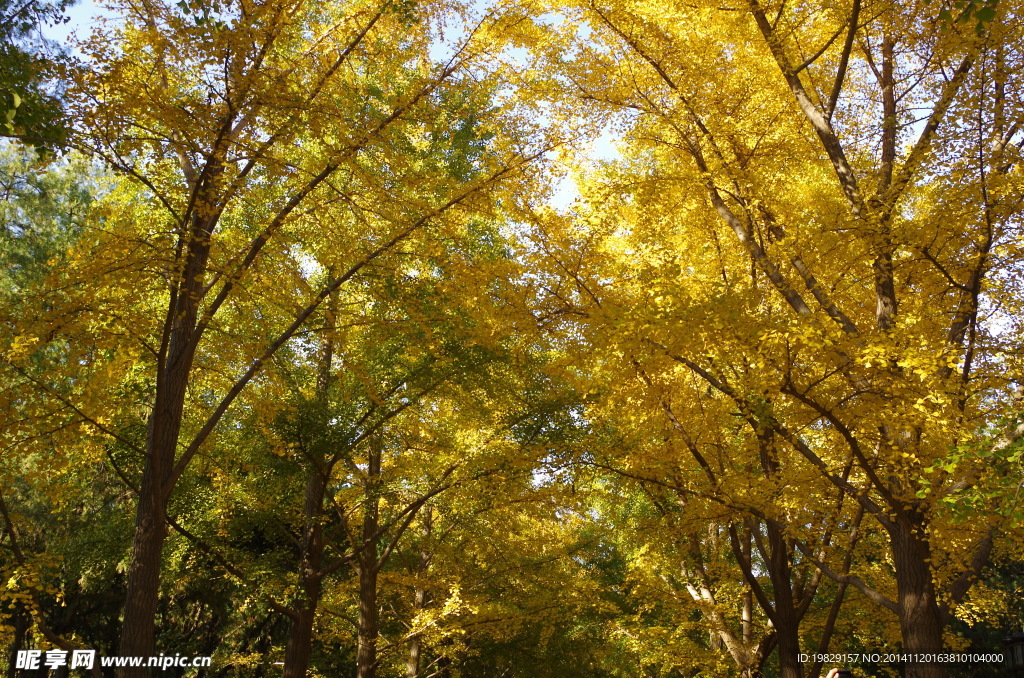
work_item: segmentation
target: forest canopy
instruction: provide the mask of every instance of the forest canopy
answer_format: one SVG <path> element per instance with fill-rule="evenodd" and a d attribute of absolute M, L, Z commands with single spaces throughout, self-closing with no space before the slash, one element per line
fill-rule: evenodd
<path fill-rule="evenodd" d="M 709 676 L 819 678 L 840 667 L 862 676 L 945 678 L 1005 675 L 1009 635 L 1024 633 L 1024 188 L 1020 165 L 1024 134 L 1024 7 L 1010 0 L 789 2 L 500 1 L 113 0 L 110 18 L 79 28 L 74 55 L 38 51 L 26 40 L 41 23 L 61 21 L 66 3 L 0 7 L 0 94 L 7 112 L 0 168 L 0 644 L 8 678 L 76 673 L 134 678 L 162 675 L 394 678 L 657 678 Z"/>

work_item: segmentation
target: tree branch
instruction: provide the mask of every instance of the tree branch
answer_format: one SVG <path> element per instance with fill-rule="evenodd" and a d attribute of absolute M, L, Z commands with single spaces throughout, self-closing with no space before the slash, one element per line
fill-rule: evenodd
<path fill-rule="evenodd" d="M 858 577 L 854 575 L 841 575 L 834 572 L 826 565 L 816 558 L 813 555 L 803 542 L 797 540 L 796 545 L 803 554 L 820 570 L 827 576 L 838 583 L 852 585 L 862 592 L 868 599 L 898 615 L 898 604 L 866 584 Z"/>
<path fill-rule="evenodd" d="M 854 0 L 847 36 L 843 48 L 836 76 L 825 113 L 826 118 L 830 121 L 835 111 L 841 92 L 848 66 L 850 56 L 858 27 L 859 15 L 861 7 L 861 0 Z"/>
<path fill-rule="evenodd" d="M 332 281 L 302 310 L 289 327 L 282 332 L 250 366 L 223 398 L 176 463 L 173 472 L 164 486 L 168 492 L 173 487 L 189 463 L 233 402 L 249 382 L 276 353 L 304 324 L 324 300 L 368 265 L 434 219 L 486 187 L 498 182 L 506 175 L 533 161 L 550 149 L 546 149 L 522 159 L 517 165 L 510 165 L 493 174 L 486 180 L 470 188 L 426 214 L 373 250 L 365 255 L 342 275 Z"/>

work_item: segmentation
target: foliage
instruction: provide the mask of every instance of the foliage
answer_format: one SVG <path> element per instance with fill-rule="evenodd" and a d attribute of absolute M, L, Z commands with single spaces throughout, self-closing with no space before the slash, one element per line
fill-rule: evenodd
<path fill-rule="evenodd" d="M 666 678 L 670 676 L 819 677 L 831 667 L 802 653 L 961 649 L 991 652 L 1020 621 L 1022 275 L 1020 168 L 1022 28 L 1018 3 L 780 3 L 524 2 L 311 3 L 307 1 L 121 2 L 124 21 L 95 27 L 64 99 L 82 155 L 47 162 L 13 144 L 0 157 L 0 372 L 2 648 L 94 647 L 103 655 L 211 654 L 216 676 L 317 676 Z M 64 6 L 31 4 L 4 24 L 16 46 L 40 16 L 58 17 Z M 14 107 L 21 137 L 46 125 L 39 102 Z M 906 665 L 908 676 L 933 678 L 971 669 Z M 599 130 L 617 138 L 614 155 L 593 159 Z M 575 203 L 549 202 L 556 180 L 575 186 Z M 901 668 L 862 662 L 857 670 L 881 675 Z"/>
<path fill-rule="evenodd" d="M 55 68 L 63 60 L 58 47 L 41 37 L 41 26 L 64 23 L 67 19 L 64 13 L 74 0 L 59 0 L 55 2 L 4 0 L 0 5 L 0 106 L 3 114 L 0 135 L 17 137 L 38 148 L 58 146 L 64 141 L 66 133 L 61 102 L 54 90 Z"/>

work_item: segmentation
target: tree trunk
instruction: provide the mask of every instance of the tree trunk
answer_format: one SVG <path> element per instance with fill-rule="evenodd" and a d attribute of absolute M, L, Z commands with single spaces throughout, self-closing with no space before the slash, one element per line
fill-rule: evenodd
<path fill-rule="evenodd" d="M 313 632 L 317 610 L 322 592 L 324 541 L 323 528 L 324 498 L 331 467 L 321 454 L 315 457 L 318 463 L 310 465 L 305 488 L 303 533 L 298 569 L 302 598 L 295 608 L 286 645 L 283 678 L 305 678 L 311 659 Z M 318 404 L 326 409 L 328 405 L 333 363 L 335 319 L 335 295 L 331 294 L 328 300 L 325 318 L 324 339 L 319 348 L 317 359 L 316 398 Z M 333 268 L 328 268 L 328 276 L 333 278 Z M 311 450 L 305 450 L 307 455 L 312 454 Z"/>
<path fill-rule="evenodd" d="M 742 599 L 741 626 L 741 631 L 744 645 L 748 646 L 752 643 L 753 635 L 753 593 L 748 584 Z M 749 528 L 744 530 L 741 547 L 746 562 L 751 562 L 752 554 L 752 537 Z M 754 678 L 751 674 L 750 678 Z"/>
<path fill-rule="evenodd" d="M 770 579 L 773 583 L 775 602 L 774 610 L 776 619 L 775 627 L 778 643 L 778 653 L 781 678 L 803 678 L 803 667 L 799 659 L 800 646 L 799 637 L 799 624 L 792 592 L 791 550 L 780 528 L 775 523 L 768 523 L 766 527 L 770 546 L 770 552 L 768 565 Z"/>
<path fill-rule="evenodd" d="M 377 572 L 375 568 L 360 564 L 359 579 L 359 622 L 357 664 L 357 678 L 376 678 L 376 645 L 378 636 L 377 587 Z"/>
<path fill-rule="evenodd" d="M 409 640 L 406 667 L 406 678 L 419 678 L 422 648 L 421 636 L 415 635 Z M 422 577 L 430 566 L 431 554 L 427 547 L 421 549 L 415 572 L 418 577 Z M 414 589 L 414 602 L 413 609 L 417 614 L 425 608 L 427 603 L 427 590 L 418 585 Z M 432 522 L 433 510 L 427 506 L 423 512 L 423 534 L 425 539 L 429 540 L 432 530 Z"/>
<path fill-rule="evenodd" d="M 379 538 L 376 534 L 379 522 L 379 483 L 381 460 L 381 449 L 379 441 L 375 438 L 369 441 L 369 453 L 363 523 L 363 548 L 358 557 L 359 591 L 359 601 L 357 667 L 357 678 L 375 678 L 377 661 L 376 654 L 376 645 L 379 632 L 377 602 L 378 546 Z"/>
<path fill-rule="evenodd" d="M 419 674 L 421 657 L 421 641 L 418 636 L 413 638 L 409 641 L 407 658 L 406 663 L 406 678 L 419 678 Z"/>
<path fill-rule="evenodd" d="M 836 594 L 826 619 L 824 628 L 815 655 L 819 657 L 828 653 L 830 643 L 848 585 L 844 582 L 838 585 Z M 821 659 L 815 659 L 809 672 L 810 678 L 820 678 L 824 663 Z M 852 556 L 848 553 L 846 557 L 846 564 L 843 571 L 845 575 L 849 571 L 849 563 Z"/>
<path fill-rule="evenodd" d="M 771 521 L 766 521 L 768 542 L 767 567 L 774 594 L 774 620 L 781 678 L 803 678 L 803 666 L 799 659 L 800 649 L 799 626 L 801 618 L 797 610 L 793 592 L 792 549 L 779 525 Z M 770 433 L 761 438 L 760 460 L 765 477 L 770 479 L 777 477 L 780 467 L 774 447 L 774 435 Z"/>
<path fill-rule="evenodd" d="M 312 633 L 316 611 L 315 605 L 310 605 L 305 600 L 303 607 L 294 611 L 296 615 L 292 620 L 287 638 L 284 662 L 283 678 L 303 678 L 306 674 L 311 659 Z"/>
<path fill-rule="evenodd" d="M 376 678 L 376 647 L 378 635 L 377 586 L 377 569 L 369 562 L 361 562 L 359 568 L 359 620 L 357 663 L 357 678 Z"/>
<path fill-rule="evenodd" d="M 134 656 L 149 657 L 155 653 L 155 617 L 158 601 L 163 545 L 167 534 L 166 521 L 166 502 L 160 497 L 161 493 L 153 479 L 154 471 L 148 462 L 141 489 L 127 587 L 119 649 L 120 656 Z M 149 669 L 144 667 L 119 667 L 117 674 L 119 678 L 137 678 L 149 676 Z"/>
<path fill-rule="evenodd" d="M 323 590 L 324 538 L 324 498 L 331 469 L 322 455 L 316 455 L 317 464 L 311 464 L 306 479 L 306 490 L 303 504 L 302 551 L 299 557 L 299 584 L 302 589 L 302 598 L 294 609 L 295 614 L 288 632 L 288 642 L 285 647 L 285 665 L 284 678 L 305 678 L 312 652 L 313 636 L 313 625 L 316 621 L 316 610 Z M 324 329 L 324 339 L 316 357 L 316 399 L 319 405 L 327 407 L 334 359 L 335 295 L 332 294 L 328 300 Z M 328 268 L 328 277 L 334 277 L 334 268 Z M 307 450 L 306 455 L 313 454 Z"/>
<path fill-rule="evenodd" d="M 409 641 L 408 648 L 408 653 L 406 663 L 406 678 L 419 678 L 419 672 L 421 653 L 421 642 L 419 637 L 415 637 Z"/>
<path fill-rule="evenodd" d="M 944 624 L 933 584 L 930 565 L 931 559 L 930 546 L 925 535 L 924 519 L 917 512 L 905 512 L 897 517 L 894 528 L 890 532 L 898 591 L 897 604 L 904 652 L 911 654 L 922 654 L 940 652 L 943 647 L 943 632 Z M 930 664 L 907 662 L 905 674 L 906 678 L 946 678 L 948 672 L 943 664 Z"/>
<path fill-rule="evenodd" d="M 307 478 L 304 507 L 305 519 L 299 569 L 301 600 L 295 608 L 287 639 L 283 678 L 304 678 L 310 664 L 314 623 L 322 589 L 323 529 L 321 520 L 326 480 L 319 469 L 313 468 Z"/>
<path fill-rule="evenodd" d="M 147 437 L 146 461 L 141 484 L 119 648 L 119 655 L 148 657 L 155 654 L 155 616 L 158 602 L 163 544 L 167 534 L 166 511 L 173 487 L 171 482 L 182 422 L 185 402 L 195 351 L 194 335 L 209 252 L 210 230 L 215 222 L 213 218 L 196 216 L 190 226 L 185 249 L 186 257 L 181 286 L 171 300 L 166 322 L 167 351 L 157 376 L 156 394 Z M 117 671 L 118 678 L 142 678 L 149 675 L 149 668 L 143 667 L 121 667 Z"/>
<path fill-rule="evenodd" d="M 8 678 L 15 678 L 19 672 L 16 668 L 18 651 L 23 650 L 29 628 L 29 615 L 25 609 L 23 603 L 18 602 L 13 604 L 13 609 L 12 613 L 13 621 L 13 636 L 9 654 L 7 674 Z"/>

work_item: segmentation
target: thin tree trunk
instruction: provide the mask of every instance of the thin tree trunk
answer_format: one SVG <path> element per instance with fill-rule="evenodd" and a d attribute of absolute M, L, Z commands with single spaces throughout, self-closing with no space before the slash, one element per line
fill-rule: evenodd
<path fill-rule="evenodd" d="M 894 56 L 895 42 L 890 32 L 885 31 L 882 41 L 882 70 L 880 77 L 883 110 L 881 163 L 878 194 L 882 195 L 890 187 L 896 155 L 897 135 L 897 121 L 896 98 L 894 80 Z M 893 267 L 893 247 L 888 219 L 880 221 L 877 236 L 878 254 L 873 262 L 876 296 L 876 324 L 879 329 L 888 330 L 893 326 L 897 308 Z"/>
<path fill-rule="evenodd" d="M 815 660 L 809 673 L 810 678 L 820 678 L 824 663 L 820 658 L 828 653 L 830 644 L 849 583 L 845 581 L 838 584 L 837 591 L 829 610 L 816 653 L 819 658 Z M 842 575 L 849 575 L 853 558 L 853 553 L 860 535 L 860 526 L 864 513 L 863 507 L 858 505 L 852 528 L 850 540 L 844 557 Z"/>
<path fill-rule="evenodd" d="M 752 642 L 753 636 L 753 593 L 748 584 L 747 591 L 743 594 L 741 625 L 741 631 L 744 645 L 749 647 Z M 752 538 L 749 528 L 745 528 L 743 534 L 742 550 L 745 558 L 745 562 L 751 562 L 752 552 L 751 542 Z"/>
<path fill-rule="evenodd" d="M 327 483 L 331 471 L 322 454 L 318 454 L 309 468 L 304 495 L 304 524 L 298 568 L 301 591 L 301 599 L 293 610 L 295 614 L 291 621 L 286 645 L 283 678 L 304 678 L 308 670 L 312 653 L 313 629 L 322 592 L 324 541 L 323 526 L 324 500 Z M 327 301 L 323 341 L 320 346 L 317 358 L 316 397 L 318 405 L 327 409 L 333 364 L 336 296 L 332 294 Z M 328 277 L 333 277 L 333 267 L 327 270 Z M 314 454 L 312 450 L 306 450 L 307 454 Z"/>
<path fill-rule="evenodd" d="M 173 352 L 169 362 L 176 363 L 173 373 L 165 380 L 164 393 L 158 395 L 150 425 L 146 463 L 140 488 L 137 515 L 127 587 L 119 652 L 121 656 L 152 656 L 155 648 L 155 618 L 159 592 L 163 545 L 167 535 L 166 510 L 172 488 L 167 485 L 173 470 L 174 458 L 181 426 L 184 402 L 193 352 L 186 348 L 183 353 Z M 117 671 L 118 678 L 139 678 L 150 675 L 147 667 L 123 667 Z M 182 338 L 172 343 L 178 344 L 186 340 Z"/>
<path fill-rule="evenodd" d="M 406 678 L 419 678 L 422 647 L 422 643 L 420 635 L 415 635 L 409 640 L 406 667 Z M 426 607 L 427 599 L 427 593 L 425 589 L 418 585 L 414 589 L 414 610 L 417 614 Z M 416 574 L 422 576 L 427 570 L 430 564 L 431 556 L 430 552 L 425 548 L 420 553 Z M 429 539 L 432 529 L 432 511 L 429 507 L 424 510 L 423 518 L 424 538 Z"/>
<path fill-rule="evenodd" d="M 320 517 L 322 513 L 325 479 L 318 469 L 311 469 L 307 482 L 305 495 L 305 525 L 299 569 L 299 575 L 302 599 L 293 609 L 295 613 L 289 629 L 284 664 L 283 678 L 304 678 L 310 663 L 312 644 L 312 633 L 322 588 L 323 531 Z"/>
<path fill-rule="evenodd" d="M 283 678 L 301 678 L 305 676 L 310 663 L 312 643 L 312 632 L 315 619 L 316 607 L 305 601 L 302 608 L 295 610 L 296 615 L 292 620 L 287 638 L 284 662 Z"/>
<path fill-rule="evenodd" d="M 421 655 L 421 637 L 417 635 L 409 640 L 406 664 L 406 678 L 419 678 Z M 426 597 L 426 590 L 416 586 L 415 593 L 414 609 L 418 611 L 422 609 L 425 605 Z"/>
<path fill-rule="evenodd" d="M 377 593 L 378 556 L 379 490 L 381 459 L 382 452 L 379 440 L 375 438 L 370 440 L 363 522 L 363 548 L 358 559 L 359 589 L 359 601 L 357 667 L 357 678 L 375 678 L 377 661 L 376 648 L 379 631 L 378 624 Z"/>
<path fill-rule="evenodd" d="M 368 562 L 360 563 L 359 572 L 359 622 L 357 664 L 357 678 L 376 678 L 376 646 L 379 632 L 378 625 L 377 596 L 377 570 Z"/>
<path fill-rule="evenodd" d="M 17 655 L 19 651 L 24 649 L 26 639 L 29 628 L 29 616 L 27 612 L 24 608 L 24 604 L 19 602 L 14 604 L 14 609 L 12 613 L 13 619 L 13 637 L 10 649 L 7 672 L 8 678 L 15 678 L 18 672 L 16 668 L 17 662 Z"/>
<path fill-rule="evenodd" d="M 800 649 L 799 626 L 801 618 L 797 610 L 793 592 L 792 549 L 779 525 L 770 521 L 765 523 L 768 539 L 767 567 L 774 594 L 774 620 L 781 678 L 803 678 L 803 667 L 799 659 Z M 760 462 L 766 478 L 774 478 L 779 473 L 779 463 L 775 455 L 773 435 L 769 434 L 761 440 Z M 806 595 L 814 595 L 811 591 Z"/>

